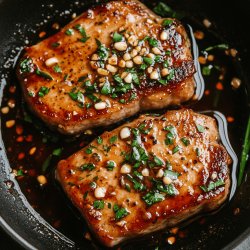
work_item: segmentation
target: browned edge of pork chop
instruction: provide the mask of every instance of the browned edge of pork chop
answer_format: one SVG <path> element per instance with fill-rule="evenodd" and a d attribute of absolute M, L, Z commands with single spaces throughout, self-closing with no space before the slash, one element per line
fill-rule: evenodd
<path fill-rule="evenodd" d="M 103 133 L 88 145 L 65 160 L 58 162 L 56 176 L 70 200 L 78 209 L 88 224 L 94 236 L 98 238 L 103 245 L 114 246 L 127 240 L 177 225 L 181 222 L 201 213 L 216 210 L 227 199 L 230 188 L 230 174 L 229 167 L 231 159 L 226 150 L 221 144 L 215 119 L 205 115 L 198 114 L 186 109 L 170 111 L 161 116 L 144 115 L 133 121 L 117 128 L 112 131 Z"/>
<path fill-rule="evenodd" d="M 163 108 L 172 105 L 178 105 L 190 99 L 194 94 L 195 86 L 194 77 L 195 69 L 190 46 L 190 42 L 183 26 L 178 20 L 169 18 L 163 19 L 159 17 L 138 1 L 134 0 L 114 1 L 96 6 L 86 11 L 63 28 L 56 34 L 31 47 L 26 48 L 26 52 L 17 67 L 17 75 L 21 84 L 25 99 L 30 109 L 48 125 L 65 134 L 78 134 L 87 129 L 94 127 L 112 124 L 137 113 L 142 110 L 150 110 Z"/>

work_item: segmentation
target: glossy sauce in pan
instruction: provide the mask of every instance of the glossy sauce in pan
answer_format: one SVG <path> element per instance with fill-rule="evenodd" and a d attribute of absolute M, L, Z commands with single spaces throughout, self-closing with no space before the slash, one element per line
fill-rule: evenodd
<path fill-rule="evenodd" d="M 74 241 L 79 246 L 84 244 L 88 237 L 88 229 L 80 215 L 67 199 L 54 177 L 54 170 L 59 160 L 67 157 L 87 144 L 104 131 L 101 127 L 77 138 L 66 137 L 50 131 L 35 117 L 30 114 L 23 100 L 14 70 L 12 70 L 5 88 L 1 107 L 9 107 L 9 113 L 1 114 L 2 120 L 2 133 L 10 164 L 16 177 L 23 192 L 30 203 L 39 214 L 55 228 Z M 243 85 L 236 89 L 231 86 L 231 80 L 235 77 L 242 79 L 240 63 L 231 50 L 213 50 L 208 54 L 215 57 L 212 62 L 208 60 L 201 67 L 213 65 L 210 76 L 204 76 L 205 84 L 204 94 L 202 88 L 198 88 L 196 98 L 185 105 L 199 112 L 207 110 L 220 111 L 226 118 L 228 122 L 228 133 L 231 144 L 237 155 L 240 155 L 245 122 L 247 117 L 247 105 Z M 220 234 L 226 232 L 228 238 L 236 233 L 228 226 L 237 221 L 238 213 L 245 213 L 241 209 L 241 198 L 239 189 L 234 198 L 217 213 L 212 216 L 204 216 L 178 228 L 171 229 L 159 234 L 134 241 L 133 244 L 125 244 L 122 249 L 142 248 L 153 249 L 170 245 L 174 249 L 184 248 L 188 249 L 202 247 L 209 237 L 220 239 Z M 205 34 L 203 39 L 197 39 L 198 47 L 200 52 L 209 46 L 224 43 L 217 34 L 208 31 L 200 21 L 193 18 L 185 17 L 182 22 L 190 25 L 194 32 L 201 31 Z M 43 25 L 43 29 L 38 32 L 33 36 L 32 43 L 38 42 L 42 31 L 46 31 L 47 36 L 56 32 L 51 25 Z M 40 185 L 37 179 L 38 175 L 44 175 L 48 182 L 44 185 Z M 62 149 L 62 154 L 58 156 L 50 156 L 55 149 Z M 7 128 L 5 123 L 12 120 L 16 121 L 14 125 Z M 198 83 L 202 82 L 201 71 L 200 76 L 196 74 Z M 220 131 L 221 137 L 225 138 L 225 131 Z M 120 124 L 117 124 L 104 129 L 112 129 Z M 80 13 L 85 8 L 80 8 L 76 10 Z M 247 225 L 248 221 L 243 219 L 242 223 Z M 224 244 L 222 240 L 216 245 Z M 62 21 L 63 24 L 71 19 Z M 194 35 L 190 29 L 190 36 Z M 93 240 L 93 247 L 97 244 Z M 193 42 L 194 53 L 196 48 Z M 159 114 L 165 111 L 160 109 Z M 235 174 L 233 181 L 235 187 Z M 213 111 L 210 115 L 216 115 Z M 236 169 L 234 165 L 233 174 Z"/>

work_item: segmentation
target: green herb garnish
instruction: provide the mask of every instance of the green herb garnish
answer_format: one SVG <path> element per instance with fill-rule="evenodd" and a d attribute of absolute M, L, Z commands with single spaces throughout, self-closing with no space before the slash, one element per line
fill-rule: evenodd
<path fill-rule="evenodd" d="M 240 185 L 242 181 L 245 168 L 247 162 L 249 157 L 248 158 L 248 154 L 250 150 L 250 116 L 249 116 L 246 130 L 245 135 L 243 146 L 243 150 L 242 150 L 240 163 L 239 170 L 238 182 L 238 186 Z"/>
<path fill-rule="evenodd" d="M 162 25 L 164 26 L 168 26 L 172 24 L 173 22 L 173 20 L 169 19 L 165 19 L 164 21 L 163 19 Z"/>
<path fill-rule="evenodd" d="M 52 153 L 53 156 L 61 156 L 62 152 L 63 149 L 61 148 L 56 148 L 58 149 L 54 149 Z"/>
<path fill-rule="evenodd" d="M 202 133 L 206 130 L 205 129 L 202 125 L 198 124 L 196 124 L 196 127 L 199 132 Z"/>
<path fill-rule="evenodd" d="M 205 49 L 205 51 L 210 51 L 215 49 L 219 49 L 224 50 L 229 49 L 229 45 L 227 44 L 216 44 L 218 45 L 211 46 Z"/>
<path fill-rule="evenodd" d="M 87 171 L 85 170 L 93 171 L 91 170 L 95 169 L 95 164 L 91 163 L 88 163 L 84 164 L 78 168 L 82 171 Z"/>
<path fill-rule="evenodd" d="M 20 62 L 20 69 L 21 73 L 29 73 L 33 71 L 33 67 L 34 67 L 32 59 L 28 58 L 26 58 Z"/>
<path fill-rule="evenodd" d="M 43 97 L 49 93 L 50 89 L 50 88 L 43 86 L 41 87 L 40 88 L 38 92 L 38 96 L 40 97 Z"/>
<path fill-rule="evenodd" d="M 113 208 L 113 209 L 115 213 L 115 219 L 118 220 L 122 219 L 123 218 L 129 214 L 129 213 L 125 208 L 121 207 L 116 204 L 115 204 Z"/>
<path fill-rule="evenodd" d="M 142 198 L 145 202 L 148 205 L 146 206 L 150 206 L 156 203 L 163 201 L 165 197 L 163 197 L 165 196 L 157 192 L 150 192 L 148 193 L 144 196 Z"/>
<path fill-rule="evenodd" d="M 177 145 L 172 151 L 173 155 L 174 154 L 180 151 L 181 147 Z"/>
<path fill-rule="evenodd" d="M 118 138 L 118 136 L 116 135 L 114 136 L 112 136 L 109 140 L 109 141 L 111 144 L 115 143 Z"/>
<path fill-rule="evenodd" d="M 190 140 L 184 137 L 182 138 L 181 139 L 182 143 L 186 146 L 188 146 L 190 144 Z"/>
<path fill-rule="evenodd" d="M 93 202 L 93 207 L 96 209 L 100 210 L 104 208 L 104 201 L 102 200 L 97 200 Z"/>
<path fill-rule="evenodd" d="M 220 186 L 226 185 L 225 184 L 225 182 L 221 179 L 217 180 L 219 181 L 214 182 L 210 182 L 208 186 L 207 187 L 203 185 L 204 186 L 200 186 L 200 187 L 204 192 L 208 192 L 215 189 L 216 188 Z"/>
<path fill-rule="evenodd" d="M 158 166 L 163 166 L 164 164 L 164 163 L 161 159 L 156 156 L 154 156 L 154 163 Z"/>
<path fill-rule="evenodd" d="M 113 40 L 114 42 L 118 42 L 122 41 L 123 37 L 122 35 L 116 32 L 113 34 Z"/>
<path fill-rule="evenodd" d="M 212 68 L 213 70 L 213 66 L 211 65 L 206 65 L 208 66 L 203 66 L 202 69 L 202 74 L 205 76 L 209 76 L 211 73 Z"/>
<path fill-rule="evenodd" d="M 40 76 L 48 80 L 53 80 L 53 77 L 49 74 L 38 69 L 36 69 L 35 73 L 39 76 Z"/>
<path fill-rule="evenodd" d="M 58 64 L 53 67 L 54 72 L 58 73 L 62 73 L 62 70 Z"/>
<path fill-rule="evenodd" d="M 106 162 L 108 163 L 107 164 L 106 167 L 108 171 L 112 171 L 114 168 L 116 164 L 114 161 L 110 160 Z"/>
<path fill-rule="evenodd" d="M 65 32 L 66 35 L 70 36 L 74 34 L 74 33 L 73 29 L 67 29 Z"/>
<path fill-rule="evenodd" d="M 103 139 L 99 136 L 97 138 L 97 142 L 98 144 L 102 144 L 103 143 Z"/>

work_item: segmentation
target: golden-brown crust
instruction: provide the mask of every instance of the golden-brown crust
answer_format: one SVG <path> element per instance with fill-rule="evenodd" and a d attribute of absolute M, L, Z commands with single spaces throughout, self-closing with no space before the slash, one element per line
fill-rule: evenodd
<path fill-rule="evenodd" d="M 183 109 L 178 111 L 169 111 L 164 115 L 160 117 L 143 116 L 110 132 L 105 132 L 101 137 L 103 141 L 100 145 L 96 140 L 91 143 L 92 149 L 92 154 L 86 153 L 87 146 L 67 159 L 59 162 L 57 169 L 57 178 L 73 203 L 80 211 L 96 237 L 104 244 L 108 246 L 113 246 L 125 240 L 136 237 L 168 227 L 173 226 L 201 212 L 205 212 L 217 209 L 228 197 L 230 186 L 230 174 L 229 167 L 231 160 L 225 148 L 219 144 L 219 136 L 215 120 L 208 116 L 197 114 L 190 110 Z M 148 188 L 144 191 L 137 191 L 132 188 L 130 192 L 123 187 L 124 175 L 120 172 L 126 155 L 131 149 L 131 143 L 118 137 L 122 127 L 137 128 L 143 123 L 153 126 L 149 133 L 140 135 L 143 145 L 149 155 L 155 155 L 172 166 L 172 171 L 178 172 L 180 176 L 172 183 L 179 193 L 174 196 L 167 196 L 163 201 L 147 206 L 142 197 L 152 189 L 151 178 L 155 178 L 160 181 L 162 177 L 157 177 L 157 173 L 161 167 L 149 168 L 149 177 L 143 177 L 143 182 Z M 93 202 L 97 199 L 94 194 L 95 188 L 90 188 L 90 183 L 94 181 L 98 187 L 105 187 L 107 191 L 103 199 L 105 206 L 102 210 L 94 209 Z M 114 203 L 123 206 L 131 213 L 123 218 L 124 226 L 118 225 L 113 209 Z M 177 134 L 174 143 L 170 145 L 165 145 L 165 139 L 168 132 L 162 128 L 170 125 L 174 126 Z M 207 192 L 202 190 L 201 186 L 209 187 L 209 183 L 222 180 L 225 183 Z M 95 163 L 95 168 L 90 171 L 82 171 L 78 168 L 86 163 Z M 106 164 L 109 159 L 117 163 L 112 172 L 107 170 Z M 118 139 L 114 144 L 110 144 L 110 138 L 117 135 Z M 172 153 L 177 144 L 182 148 L 178 153 Z M 181 142 L 182 138 L 187 138 L 190 143 L 186 146 Z M 205 129 L 202 133 L 198 131 L 197 124 L 201 125 Z M 141 166 L 136 169 L 140 173 L 145 166 Z M 105 147 L 110 146 L 109 152 L 105 151 Z M 87 196 L 83 198 L 87 191 Z M 111 208 L 107 208 L 109 203 Z M 133 176 L 133 169 L 131 175 Z"/>
<path fill-rule="evenodd" d="M 193 76 L 195 70 L 191 53 L 190 43 L 184 28 L 176 19 L 168 30 L 168 39 L 162 42 L 162 48 L 165 52 L 168 48 L 172 53 L 170 57 L 172 65 L 176 69 L 173 79 L 165 86 L 147 78 L 141 81 L 141 85 L 117 98 L 113 98 L 97 93 L 98 98 L 109 103 L 111 107 L 101 111 L 96 110 L 93 106 L 89 108 L 83 107 L 79 107 L 79 103 L 71 99 L 68 93 L 75 87 L 78 89 L 82 89 L 82 82 L 78 82 L 79 78 L 88 74 L 94 79 L 97 74 L 95 70 L 90 67 L 90 57 L 97 50 L 97 45 L 95 39 L 98 39 L 108 47 L 109 47 L 112 41 L 111 34 L 123 27 L 128 31 L 133 31 L 141 40 L 147 36 L 157 37 L 163 29 L 161 18 L 154 14 L 143 5 L 137 1 L 116 1 L 101 5 L 87 11 L 66 26 L 59 32 L 51 37 L 31 47 L 27 48 L 23 59 L 28 58 L 32 60 L 34 65 L 34 72 L 21 72 L 19 63 L 17 74 L 23 90 L 25 99 L 32 111 L 51 127 L 55 127 L 61 132 L 67 134 L 77 134 L 88 128 L 103 125 L 111 124 L 136 113 L 140 110 L 161 108 L 171 105 L 177 105 L 188 100 L 193 96 L 195 87 Z M 89 39 L 84 43 L 80 42 L 81 34 L 75 30 L 73 35 L 69 36 L 65 34 L 66 30 L 71 29 L 78 24 L 83 25 Z M 62 73 L 58 73 L 54 72 L 53 67 L 49 67 L 45 65 L 46 60 L 55 57 L 58 59 Z M 47 80 L 35 73 L 36 68 L 49 74 L 54 80 Z M 50 89 L 49 93 L 42 97 L 37 94 L 39 90 L 43 85 Z M 131 99 L 132 91 L 136 96 L 133 101 Z M 59 47 L 53 47 L 53 44 L 60 42 Z M 158 101 L 158 95 L 161 95 L 162 101 Z M 109 76 L 109 80 L 112 84 L 112 76 Z M 120 103 L 120 99 L 125 100 L 125 103 Z M 89 101 L 86 95 L 84 100 Z M 67 80 L 63 79 L 68 75 Z M 157 98 L 153 98 L 156 94 Z"/>

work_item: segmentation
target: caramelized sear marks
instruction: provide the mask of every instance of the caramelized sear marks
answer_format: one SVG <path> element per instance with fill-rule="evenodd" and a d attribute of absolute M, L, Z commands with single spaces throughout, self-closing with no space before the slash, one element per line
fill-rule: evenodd
<path fill-rule="evenodd" d="M 231 160 L 226 150 L 219 142 L 219 136 L 216 121 L 212 118 L 186 109 L 176 111 L 168 111 L 164 116 L 141 116 L 132 122 L 125 124 L 110 132 L 106 132 L 84 148 L 67 159 L 59 162 L 56 174 L 57 178 L 70 199 L 79 210 L 94 234 L 105 246 L 114 246 L 126 240 L 169 227 L 172 227 L 185 220 L 201 212 L 205 212 L 217 209 L 227 198 L 230 186 L 230 174 L 229 167 Z"/>
<path fill-rule="evenodd" d="M 130 0 L 128 1 L 115 1 L 100 5 L 87 11 L 67 25 L 58 33 L 27 49 L 17 68 L 17 74 L 22 86 L 25 98 L 32 111 L 51 127 L 56 129 L 65 134 L 78 134 L 89 128 L 111 124 L 130 116 L 142 110 L 163 108 L 172 105 L 177 105 L 190 99 L 194 93 L 195 85 L 193 76 L 195 70 L 188 37 L 184 28 L 178 20 L 172 19 L 163 19 L 153 13 L 138 1 Z"/>

